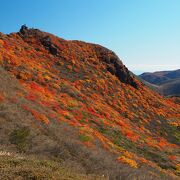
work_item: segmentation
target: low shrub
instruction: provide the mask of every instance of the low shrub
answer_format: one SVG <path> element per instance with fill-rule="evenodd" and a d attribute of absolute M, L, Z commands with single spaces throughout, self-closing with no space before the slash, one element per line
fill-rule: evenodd
<path fill-rule="evenodd" d="M 18 151 L 23 152 L 25 152 L 29 146 L 30 144 L 29 140 L 30 134 L 30 129 L 26 127 L 22 127 L 17 129 L 16 129 L 11 132 L 10 137 L 9 139 L 12 144 L 15 144 L 18 150 Z"/>

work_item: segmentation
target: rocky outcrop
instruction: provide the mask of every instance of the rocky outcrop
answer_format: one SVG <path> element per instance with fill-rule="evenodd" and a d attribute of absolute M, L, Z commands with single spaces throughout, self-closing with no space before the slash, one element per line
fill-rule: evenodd
<path fill-rule="evenodd" d="M 52 43 L 50 37 L 48 36 L 46 36 L 42 38 L 41 41 L 42 44 L 45 48 L 46 49 L 53 55 L 57 56 L 58 54 L 58 50 L 56 46 Z"/>
<path fill-rule="evenodd" d="M 19 33 L 23 35 L 27 33 L 28 27 L 26 25 L 22 25 L 20 29 Z"/>
<path fill-rule="evenodd" d="M 58 48 L 51 42 L 51 38 L 45 33 L 37 29 L 30 28 L 30 30 L 26 25 L 22 25 L 18 34 L 24 39 L 25 39 L 30 36 L 33 36 L 37 38 L 35 39 L 38 39 L 47 51 L 48 50 L 52 55 L 57 56 L 58 54 Z"/>
<path fill-rule="evenodd" d="M 128 84 L 137 89 L 138 89 L 138 85 L 135 80 L 135 78 L 134 78 L 126 67 L 118 57 L 115 53 L 108 49 L 99 45 L 81 42 L 81 45 L 86 45 L 84 44 L 91 46 L 92 49 L 94 49 L 100 62 L 104 64 L 106 67 L 107 71 L 114 75 L 122 82 Z M 49 51 L 49 53 L 55 56 L 59 57 L 59 56 L 61 53 L 62 49 L 60 49 L 59 44 L 53 43 L 51 38 L 53 37 L 49 34 L 41 31 L 37 29 L 32 29 L 34 28 L 28 29 L 29 28 L 25 25 L 23 25 L 20 30 L 19 33 L 19 34 L 26 42 L 27 37 L 29 37 L 34 36 L 36 40 L 42 44 L 45 49 Z M 68 41 L 62 41 L 64 42 L 60 42 L 65 44 Z M 68 49 L 68 45 L 66 50 L 70 51 L 72 51 Z M 77 44 L 75 43 L 78 43 L 74 41 L 73 43 Z M 77 54 L 79 53 L 78 51 Z"/>
<path fill-rule="evenodd" d="M 138 89 L 138 85 L 133 77 L 130 73 L 130 72 L 118 57 L 115 53 L 109 50 L 108 49 L 98 45 L 96 45 L 96 52 L 100 61 L 102 61 L 106 66 L 107 71 L 108 71 L 112 74 L 118 77 L 118 79 L 122 82 L 130 85 L 137 89 Z"/>

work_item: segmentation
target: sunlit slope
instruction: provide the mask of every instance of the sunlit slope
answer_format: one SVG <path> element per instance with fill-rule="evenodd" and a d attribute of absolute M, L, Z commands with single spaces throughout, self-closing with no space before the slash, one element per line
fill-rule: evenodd
<path fill-rule="evenodd" d="M 113 162 L 130 168 L 129 172 L 137 171 L 142 168 L 147 167 L 154 169 L 154 176 L 161 179 L 159 172 L 167 176 L 175 177 L 174 174 L 178 175 L 178 151 L 179 133 L 178 129 L 180 114 L 180 109 L 178 105 L 169 100 L 166 100 L 140 83 L 128 70 L 113 52 L 99 45 L 91 44 L 79 41 L 67 41 L 50 34 L 34 29 L 29 29 L 24 27 L 17 33 L 13 33 L 9 35 L 0 34 L 0 56 L 1 72 L 14 79 L 10 80 L 20 88 L 15 87 L 13 91 L 6 89 L 9 85 L 8 80 L 3 79 L 6 75 L 1 76 L 0 96 L 1 106 L 6 108 L 7 116 L 1 117 L 8 126 L 3 127 L 8 133 L 4 133 L 4 137 L 6 134 L 13 135 L 13 131 L 22 125 L 28 127 L 33 133 L 32 142 L 41 147 L 42 151 L 50 146 L 50 143 L 46 143 L 46 139 L 44 136 L 34 142 L 37 134 L 46 136 L 53 141 L 57 141 L 60 137 L 58 133 L 62 134 L 66 131 L 66 137 L 62 136 L 63 142 L 67 139 L 74 139 L 73 143 L 91 152 L 101 149 L 109 155 Z M 20 146 L 9 137 L 2 142 L 7 145 L 15 144 L 19 151 L 35 152 L 35 146 L 30 145 L 26 148 Z M 12 115 L 18 113 L 23 114 L 23 119 Z M 72 135 L 66 128 L 70 128 L 76 135 Z M 133 176 L 138 176 L 136 172 Z M 10 118 L 7 114 L 11 114 Z"/>

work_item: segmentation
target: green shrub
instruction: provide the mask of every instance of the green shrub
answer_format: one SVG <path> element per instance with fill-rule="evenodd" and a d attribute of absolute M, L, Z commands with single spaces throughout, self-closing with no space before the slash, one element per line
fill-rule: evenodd
<path fill-rule="evenodd" d="M 91 138 L 90 137 L 86 135 L 80 134 L 79 136 L 80 140 L 86 142 L 91 140 Z"/>
<path fill-rule="evenodd" d="M 16 145 L 17 149 L 21 152 L 25 152 L 29 146 L 30 142 L 29 144 L 30 129 L 26 127 L 23 127 L 13 130 L 11 134 L 10 133 L 10 137 L 9 139 L 11 143 Z"/>

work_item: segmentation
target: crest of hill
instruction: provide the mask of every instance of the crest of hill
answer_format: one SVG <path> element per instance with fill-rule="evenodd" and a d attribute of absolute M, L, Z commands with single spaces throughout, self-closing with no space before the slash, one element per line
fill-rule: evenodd
<path fill-rule="evenodd" d="M 132 75 L 115 54 L 115 53 L 99 45 L 77 41 L 68 41 L 37 29 L 30 29 L 25 26 L 23 26 L 18 33 L 11 33 L 10 35 L 0 34 L 0 122 L 1 131 L 0 132 L 0 149 L 5 148 L 11 151 L 23 152 L 27 155 L 32 154 L 36 156 L 44 156 L 49 158 L 58 162 L 62 161 L 80 168 L 81 172 L 105 175 L 111 179 L 131 179 L 135 178 L 140 179 L 176 179 L 179 171 L 178 161 L 179 135 L 178 129 L 179 125 L 180 110 L 179 105 L 174 103 L 169 99 L 165 99 L 145 86 Z"/>
<path fill-rule="evenodd" d="M 59 58 L 64 58 L 62 52 L 64 48 L 68 48 L 72 49 L 72 55 L 78 60 L 82 60 L 83 57 L 84 61 L 88 60 L 88 58 L 96 58 L 96 60 L 105 65 L 106 70 L 117 77 L 121 81 L 125 83 L 129 84 L 135 88 L 138 88 L 138 86 L 134 79 L 128 70 L 123 64 L 122 62 L 115 53 L 108 49 L 99 45 L 95 44 L 86 43 L 81 41 L 67 41 L 63 39 L 57 37 L 51 34 L 44 32 L 41 31 L 37 29 L 29 29 L 25 26 L 22 26 L 18 34 L 23 40 L 32 45 L 35 45 L 33 42 L 29 41 L 29 38 L 33 38 L 32 37 L 36 39 L 36 45 L 38 44 L 38 45 L 43 46 L 47 50 L 53 55 L 57 56 Z"/>

